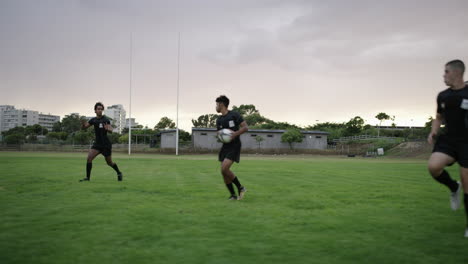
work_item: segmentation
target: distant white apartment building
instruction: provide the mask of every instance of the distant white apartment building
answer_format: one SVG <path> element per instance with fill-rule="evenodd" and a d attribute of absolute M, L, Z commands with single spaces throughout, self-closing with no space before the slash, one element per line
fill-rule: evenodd
<path fill-rule="evenodd" d="M 108 118 L 112 119 L 111 123 L 114 128 L 114 132 L 122 133 L 122 131 L 124 128 L 126 124 L 126 112 L 123 107 L 122 105 L 118 104 L 114 105 L 108 106 L 106 110 L 105 109 L 105 114 Z"/>
<path fill-rule="evenodd" d="M 126 119 L 125 128 L 129 128 L 130 123 L 132 128 L 139 126 L 137 125 L 140 125 L 136 122 L 135 118 L 128 118 Z"/>
<path fill-rule="evenodd" d="M 17 109 L 11 105 L 0 105 L 0 131 L 4 131 L 20 126 L 24 127 L 33 125 L 38 124 L 46 128 L 51 131 L 54 123 L 60 121 L 60 116 L 53 115 L 49 114 L 42 114 L 37 111 L 22 109 Z"/>
<path fill-rule="evenodd" d="M 60 121 L 60 116 L 53 115 L 49 114 L 45 114 L 39 113 L 39 125 L 46 128 L 50 131 L 52 131 L 53 127 L 54 124 Z"/>

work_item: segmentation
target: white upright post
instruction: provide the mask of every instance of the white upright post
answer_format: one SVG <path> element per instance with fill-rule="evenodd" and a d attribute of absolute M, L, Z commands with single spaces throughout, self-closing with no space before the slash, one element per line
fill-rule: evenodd
<path fill-rule="evenodd" d="M 133 68 L 133 33 L 132 31 L 130 38 L 130 74 L 129 93 L 129 132 L 128 151 L 128 155 L 131 155 L 131 136 L 132 124 L 131 115 L 132 95 L 132 88 Z"/>
<path fill-rule="evenodd" d="M 179 87 L 180 67 L 180 33 L 179 31 L 178 38 L 178 48 L 177 67 L 177 100 L 176 107 L 177 105 L 176 116 L 176 156 L 180 155 L 179 154 Z"/>

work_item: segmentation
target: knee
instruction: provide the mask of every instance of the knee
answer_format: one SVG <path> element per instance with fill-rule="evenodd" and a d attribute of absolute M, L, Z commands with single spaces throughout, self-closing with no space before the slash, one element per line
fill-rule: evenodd
<path fill-rule="evenodd" d="M 444 168 L 445 167 L 441 167 L 440 165 L 429 163 L 428 165 L 428 169 L 430 173 L 433 176 L 431 177 L 436 177 L 440 176 L 440 175 L 442 172 Z"/>
<path fill-rule="evenodd" d="M 221 169 L 221 173 L 224 175 L 228 175 L 229 171 L 229 168 L 225 166 L 222 166 Z"/>
<path fill-rule="evenodd" d="M 112 167 L 114 164 L 113 162 L 109 161 L 107 161 L 107 165 Z"/>
<path fill-rule="evenodd" d="M 88 157 L 87 159 L 87 163 L 92 163 L 93 159 Z"/>

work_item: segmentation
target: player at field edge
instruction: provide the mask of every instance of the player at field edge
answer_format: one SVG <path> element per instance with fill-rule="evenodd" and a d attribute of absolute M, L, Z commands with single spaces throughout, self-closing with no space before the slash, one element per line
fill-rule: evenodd
<path fill-rule="evenodd" d="M 437 110 L 436 117 L 432 123 L 432 128 L 427 140 L 430 144 L 434 144 L 433 152 L 429 159 L 428 166 L 429 171 L 433 178 L 440 183 L 448 187 L 450 191 L 450 203 L 452 210 L 456 210 L 460 207 L 461 201 L 461 193 L 463 192 L 465 211 L 467 219 L 467 224 L 464 236 L 468 239 L 468 84 L 464 82 L 465 64 L 460 60 L 453 60 L 445 64 L 444 81 L 448 88 L 438 94 L 437 99 Z M 460 166 L 460 171 L 461 183 L 452 179 L 445 168 L 454 164 L 457 161 Z M 445 124 L 445 128 L 441 129 L 441 124 Z"/>

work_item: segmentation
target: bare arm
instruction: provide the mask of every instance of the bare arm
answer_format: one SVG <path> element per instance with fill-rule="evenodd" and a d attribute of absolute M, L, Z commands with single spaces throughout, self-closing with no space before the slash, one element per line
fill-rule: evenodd
<path fill-rule="evenodd" d="M 428 135 L 428 139 L 427 139 L 429 144 L 433 144 L 434 142 L 434 138 L 438 133 L 443 120 L 441 114 L 437 113 L 436 116 L 436 117 L 432 122 L 432 126 L 430 134 Z"/>
<path fill-rule="evenodd" d="M 111 125 L 109 124 L 107 124 L 104 126 L 106 130 L 110 133 L 114 132 L 113 131 L 113 129 Z"/>
<path fill-rule="evenodd" d="M 86 121 L 82 121 L 81 125 L 81 129 L 86 129 L 90 127 L 92 125 L 90 124 Z"/>
<path fill-rule="evenodd" d="M 248 129 L 249 129 L 247 124 L 244 120 L 240 125 L 240 129 L 232 134 L 232 138 L 238 137 L 239 136 L 244 133 L 248 131 Z"/>

